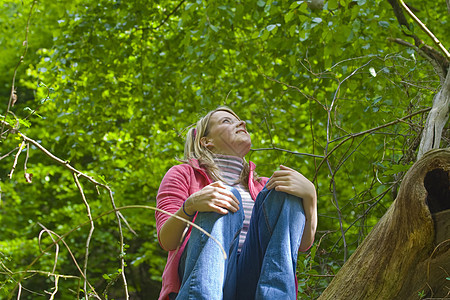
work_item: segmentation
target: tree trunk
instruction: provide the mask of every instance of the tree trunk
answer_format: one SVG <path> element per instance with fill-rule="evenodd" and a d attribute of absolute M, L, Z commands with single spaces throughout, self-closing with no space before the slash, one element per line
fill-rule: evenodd
<path fill-rule="evenodd" d="M 433 150 L 427 153 L 409 169 L 401 185 L 396 199 L 386 213 L 341 269 L 319 299 L 366 299 L 402 299 L 423 299 L 423 297 L 444 297 L 449 295 L 450 291 L 450 256 L 450 190 L 449 186 L 450 162 L 450 148 Z"/>
<path fill-rule="evenodd" d="M 424 153 L 432 149 L 436 149 L 440 147 L 441 138 L 443 129 L 448 120 L 449 116 L 450 100 L 450 71 L 448 71 L 445 79 L 440 90 L 435 96 L 433 100 L 433 105 L 431 110 L 428 115 L 422 134 L 422 136 L 418 153 L 418 159 L 420 159 Z"/>

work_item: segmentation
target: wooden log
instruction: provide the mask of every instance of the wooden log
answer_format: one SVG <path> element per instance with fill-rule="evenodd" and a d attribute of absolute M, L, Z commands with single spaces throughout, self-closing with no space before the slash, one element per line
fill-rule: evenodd
<path fill-rule="evenodd" d="M 397 198 L 366 238 L 340 270 L 319 299 L 366 299 L 425 299 L 429 297 L 450 297 L 450 255 L 450 195 L 449 181 L 450 167 L 450 148 L 432 150 L 423 155 L 410 169 L 406 174 L 401 184 Z"/>

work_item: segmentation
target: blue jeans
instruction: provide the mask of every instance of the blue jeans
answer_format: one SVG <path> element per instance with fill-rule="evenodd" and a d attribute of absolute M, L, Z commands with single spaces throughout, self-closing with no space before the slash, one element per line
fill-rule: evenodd
<path fill-rule="evenodd" d="M 223 299 L 227 300 L 242 299 L 296 299 L 297 292 L 296 288 L 295 275 L 298 249 L 300 245 L 305 223 L 305 217 L 301 199 L 286 193 L 264 188 L 257 197 L 253 210 L 248 233 L 240 253 L 238 253 L 239 234 L 243 224 L 244 216 L 241 197 L 237 189 L 229 188 L 240 202 L 240 209 L 235 213 L 230 212 L 225 215 L 214 213 L 199 213 L 195 222 L 218 240 L 224 248 L 229 258 L 225 259 L 219 246 L 205 234 L 193 228 L 189 241 L 182 258 L 184 267 L 182 282 L 177 299 Z"/>

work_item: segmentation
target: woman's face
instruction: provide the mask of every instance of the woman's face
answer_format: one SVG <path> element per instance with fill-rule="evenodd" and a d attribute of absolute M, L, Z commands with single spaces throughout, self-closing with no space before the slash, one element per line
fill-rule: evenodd
<path fill-rule="evenodd" d="M 236 156 L 243 158 L 249 151 L 251 147 L 251 138 L 247 131 L 245 122 L 240 120 L 230 113 L 226 111 L 217 111 L 212 114 L 209 121 L 209 134 L 203 138 L 203 144 L 210 149 L 213 153 Z"/>

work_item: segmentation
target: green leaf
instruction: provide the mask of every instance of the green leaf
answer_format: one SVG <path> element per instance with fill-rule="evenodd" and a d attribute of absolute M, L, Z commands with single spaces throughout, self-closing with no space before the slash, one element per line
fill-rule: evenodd
<path fill-rule="evenodd" d="M 384 28 L 389 28 L 390 25 L 389 22 L 385 21 L 380 21 L 378 22 L 379 26 L 380 26 Z"/>
<path fill-rule="evenodd" d="M 273 25 L 268 25 L 266 28 L 268 32 L 269 30 L 269 32 L 273 30 L 273 29 L 277 27 L 277 25 L 271 24 Z"/>
<path fill-rule="evenodd" d="M 338 8 L 339 7 L 339 3 L 338 0 L 328 0 L 328 9 L 330 10 L 334 10 Z"/>
<path fill-rule="evenodd" d="M 290 6 L 289 9 L 291 10 L 299 7 L 301 4 L 305 2 L 306 1 L 293 1 Z"/>
<path fill-rule="evenodd" d="M 403 165 L 398 165 L 400 164 L 395 165 L 391 165 L 390 168 L 389 168 L 382 173 L 387 176 L 396 174 L 402 172 L 404 172 L 410 169 L 412 165 L 412 162 L 411 164 Z"/>
<path fill-rule="evenodd" d="M 404 30 L 405 34 L 412 35 L 413 33 L 407 26 L 403 25 L 401 25 L 401 28 L 403 32 Z"/>
<path fill-rule="evenodd" d="M 211 24 L 210 27 L 213 31 L 218 32 L 219 29 L 215 26 Z"/>
<path fill-rule="evenodd" d="M 25 119 L 19 119 L 19 123 L 24 126 L 28 128 L 32 125 L 31 124 L 30 121 L 29 121 Z"/>
<path fill-rule="evenodd" d="M 268 36 L 269 38 L 270 32 L 267 30 L 263 30 L 263 32 L 261 36 L 261 38 L 263 41 L 267 40 Z"/>
<path fill-rule="evenodd" d="M 187 3 L 185 7 L 186 12 L 187 11 L 196 4 L 194 3 Z"/>
<path fill-rule="evenodd" d="M 285 23 L 287 23 L 293 18 L 294 14 L 294 12 L 293 11 L 289 11 L 284 17 Z"/>

